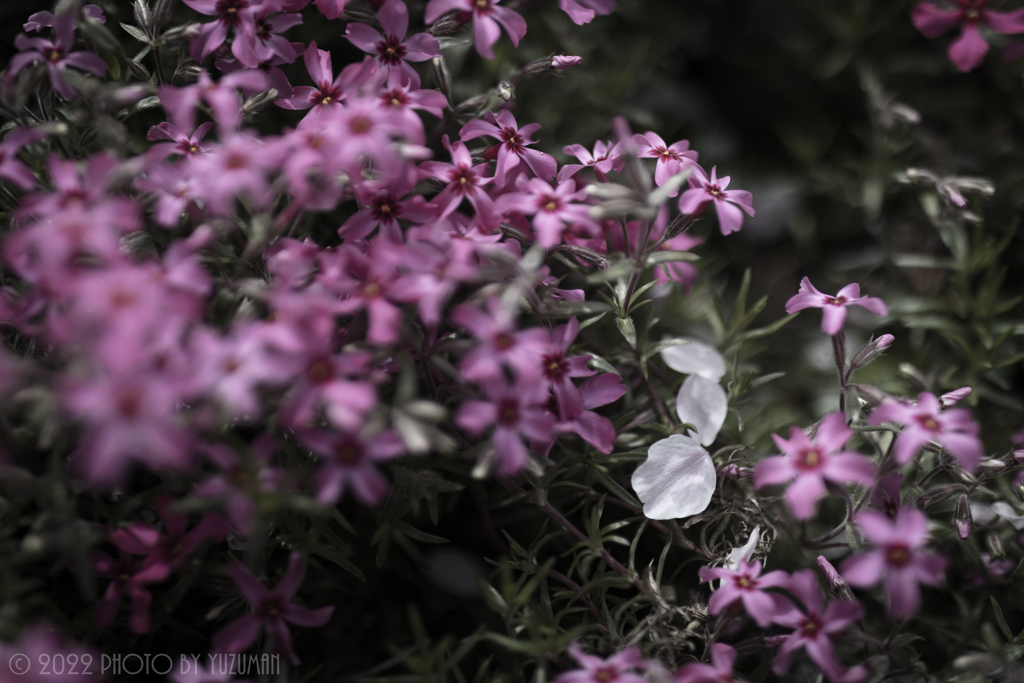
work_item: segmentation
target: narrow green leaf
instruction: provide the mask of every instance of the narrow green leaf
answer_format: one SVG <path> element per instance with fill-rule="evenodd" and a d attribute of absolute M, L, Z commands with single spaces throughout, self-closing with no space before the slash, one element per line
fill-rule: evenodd
<path fill-rule="evenodd" d="M 395 522 L 395 528 L 400 531 L 411 539 L 425 543 L 437 544 L 448 543 L 448 540 L 438 536 L 428 534 L 415 528 L 403 521 L 400 520 Z"/>
<path fill-rule="evenodd" d="M 668 262 L 692 262 L 700 260 L 700 256 L 691 252 L 670 250 L 659 250 L 649 256 L 646 261 L 647 266 Z"/>
<path fill-rule="evenodd" d="M 619 331 L 633 349 L 637 348 L 637 336 L 635 327 L 631 317 L 626 317 L 624 318 L 616 318 L 616 321 Z"/>
<path fill-rule="evenodd" d="M 147 44 L 151 44 L 150 38 L 140 29 L 138 27 L 120 22 L 120 26 L 130 35 L 137 40 Z"/>
<path fill-rule="evenodd" d="M 632 260 L 624 259 L 604 269 L 591 274 L 584 280 L 588 284 L 598 284 L 624 278 L 639 270 L 638 266 Z"/>
<path fill-rule="evenodd" d="M 606 472 L 603 469 L 595 467 L 593 471 L 596 477 L 610 492 L 621 500 L 637 508 L 642 508 L 642 504 L 633 495 L 627 491 Z"/>
<path fill-rule="evenodd" d="M 994 596 L 990 596 L 990 599 L 997 625 L 1008 641 L 1012 642 L 1014 638 L 1006 622 L 999 603 Z"/>

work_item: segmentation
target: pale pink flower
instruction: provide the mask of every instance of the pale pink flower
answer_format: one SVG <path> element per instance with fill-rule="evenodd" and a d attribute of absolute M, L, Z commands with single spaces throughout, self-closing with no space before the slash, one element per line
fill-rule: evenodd
<path fill-rule="evenodd" d="M 788 587 L 789 575 L 783 571 L 773 571 L 762 575 L 762 566 L 760 560 L 750 563 L 742 559 L 737 568 L 701 566 L 698 575 L 702 582 L 720 579 L 720 585 L 712 594 L 708 604 L 708 612 L 713 615 L 721 614 L 728 607 L 738 602 L 742 602 L 744 609 L 761 627 L 767 627 L 771 622 L 773 617 L 790 604 L 781 595 L 762 592 L 767 588 Z"/>
<path fill-rule="evenodd" d="M 919 395 L 916 407 L 888 398 L 872 412 L 869 418 L 869 424 L 878 425 L 888 421 L 903 425 L 903 429 L 897 438 L 894 450 L 895 461 L 899 464 L 909 462 L 927 441 L 934 441 L 945 447 L 965 470 L 974 470 L 983 455 L 983 445 L 978 436 L 978 426 L 966 409 L 958 408 L 942 411 L 940 401 L 931 393 L 924 392 Z"/>
<path fill-rule="evenodd" d="M 569 653 L 580 665 L 580 669 L 562 673 L 555 679 L 555 683 L 645 683 L 644 676 L 630 671 L 632 669 L 646 669 L 649 663 L 641 657 L 640 647 L 633 646 L 617 653 L 606 660 L 596 656 L 585 653 L 575 640 L 569 647 Z"/>
<path fill-rule="evenodd" d="M 731 178 L 726 176 L 719 179 L 716 175 L 717 169 L 713 167 L 710 178 L 705 176 L 702 169 L 698 167 L 688 179 L 689 188 L 680 196 L 679 207 L 681 213 L 696 215 L 701 213 L 712 203 L 715 208 L 721 233 L 725 235 L 741 230 L 743 219 L 742 212 L 754 217 L 755 212 L 752 206 L 752 194 L 744 190 L 727 190 Z"/>
<path fill-rule="evenodd" d="M 881 299 L 874 297 L 861 297 L 859 284 L 855 283 L 845 286 L 834 296 L 826 295 L 817 290 L 811 283 L 808 277 L 804 277 L 801 281 L 798 294 L 789 299 L 786 305 L 786 312 L 790 314 L 807 308 L 814 307 L 823 309 L 822 330 L 825 334 L 836 335 L 842 330 L 846 315 L 846 306 L 858 305 L 878 315 L 888 315 L 887 307 Z"/>
<path fill-rule="evenodd" d="M 631 139 L 636 146 L 636 154 L 641 157 L 656 159 L 655 181 L 656 185 L 661 186 L 674 175 L 688 168 L 692 168 L 696 174 L 699 167 L 697 163 L 698 153 L 690 149 L 689 140 L 682 140 L 669 145 L 656 133 L 649 131 L 646 133 L 633 135 Z M 678 193 L 678 188 L 669 195 L 675 197 Z"/>
<path fill-rule="evenodd" d="M 565 154 L 575 156 L 581 164 L 564 164 L 558 174 L 558 182 L 560 183 L 573 176 L 585 167 L 592 167 L 598 180 L 602 182 L 607 182 L 609 172 L 621 170 L 624 162 L 619 151 L 619 146 L 600 140 L 595 142 L 593 154 L 580 144 L 568 145 L 562 149 Z"/>

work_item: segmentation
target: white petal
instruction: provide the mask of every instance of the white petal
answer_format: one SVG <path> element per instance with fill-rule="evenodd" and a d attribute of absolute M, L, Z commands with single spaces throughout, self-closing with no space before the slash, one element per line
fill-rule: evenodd
<path fill-rule="evenodd" d="M 752 530 L 747 542 L 741 547 L 735 548 L 730 552 L 726 566 L 731 569 L 737 569 L 741 561 L 749 562 L 754 550 L 758 544 L 761 534 L 759 525 Z"/>
<path fill-rule="evenodd" d="M 651 445 L 647 461 L 638 467 L 632 476 L 631 483 L 639 498 L 644 504 L 644 514 L 651 519 L 674 519 L 695 515 L 706 509 L 714 492 L 716 481 L 716 471 L 710 456 L 694 439 L 680 435 L 674 435 Z"/>
<path fill-rule="evenodd" d="M 691 339 L 689 344 L 669 347 L 660 352 L 663 361 L 672 369 L 683 374 L 698 375 L 717 382 L 725 375 L 726 369 L 725 359 L 714 347 L 696 340 Z"/>
<path fill-rule="evenodd" d="M 724 422 L 728 408 L 727 396 L 718 383 L 698 375 L 690 375 L 681 387 L 676 397 L 676 408 L 679 419 L 683 422 L 694 425 L 700 442 L 704 446 L 710 445 L 715 439 Z"/>
<path fill-rule="evenodd" d="M 992 510 L 1001 517 L 1009 521 L 1015 529 L 1019 530 L 1024 529 L 1024 515 L 1019 515 L 1015 509 L 1005 502 L 1000 501 L 992 504 Z"/>

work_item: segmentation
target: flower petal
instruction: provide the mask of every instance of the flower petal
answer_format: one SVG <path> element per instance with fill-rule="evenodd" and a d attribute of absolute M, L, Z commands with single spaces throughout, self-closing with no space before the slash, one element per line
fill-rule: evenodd
<path fill-rule="evenodd" d="M 650 519 L 672 519 L 686 517 L 700 513 L 708 506 L 716 486 L 716 472 L 709 453 L 692 438 L 680 435 L 673 435 L 652 445 L 648 452 L 648 459 L 636 469 L 631 480 L 633 488 L 644 505 L 644 514 Z"/>

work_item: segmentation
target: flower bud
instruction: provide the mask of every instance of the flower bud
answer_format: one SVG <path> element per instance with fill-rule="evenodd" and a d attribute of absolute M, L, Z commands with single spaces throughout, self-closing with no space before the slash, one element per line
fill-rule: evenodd
<path fill-rule="evenodd" d="M 126 59 L 129 71 L 137 78 L 141 80 L 147 81 L 150 79 L 150 75 L 145 66 L 140 63 L 130 59 Z"/>
<path fill-rule="evenodd" d="M 563 70 L 575 66 L 581 65 L 583 61 L 582 57 L 576 56 L 556 55 L 551 60 L 551 67 L 556 70 Z"/>
<path fill-rule="evenodd" d="M 1024 502 L 1024 471 L 1020 471 L 1017 475 L 1014 480 L 1013 484 L 1014 490 L 1020 499 Z"/>
<path fill-rule="evenodd" d="M 962 387 L 962 388 L 943 394 L 940 398 L 941 403 L 944 408 L 947 408 L 955 406 L 961 401 L 968 397 L 972 393 L 972 389 L 969 387 Z"/>
<path fill-rule="evenodd" d="M 851 369 L 855 370 L 863 367 L 879 357 L 886 348 L 890 347 L 895 338 L 890 334 L 885 334 L 878 338 L 870 341 L 861 348 L 854 357 L 851 362 Z"/>
<path fill-rule="evenodd" d="M 986 534 L 986 545 L 991 554 L 993 559 L 1000 559 L 1005 557 L 1005 551 L 1001 540 L 997 534 L 993 533 Z"/>
<path fill-rule="evenodd" d="M 190 23 L 170 29 L 160 36 L 160 43 L 168 45 L 184 42 L 198 35 L 199 31 L 199 24 L 195 23 Z"/>
<path fill-rule="evenodd" d="M 958 499 L 955 507 L 954 516 L 954 521 L 956 525 L 958 535 L 961 540 L 965 540 L 970 537 L 972 521 L 972 517 L 968 498 L 966 494 L 962 494 Z"/>
<path fill-rule="evenodd" d="M 855 599 L 847 583 L 830 562 L 823 556 L 817 556 L 817 563 L 828 583 L 830 589 L 838 598 L 846 600 L 853 600 Z"/>
<path fill-rule="evenodd" d="M 457 18 L 459 13 L 454 11 L 446 14 L 439 18 L 429 29 L 430 34 L 434 36 L 446 36 L 451 34 L 458 30 L 462 24 Z"/>
<path fill-rule="evenodd" d="M 926 508 L 950 497 L 958 492 L 963 490 L 963 486 L 959 484 L 948 484 L 940 486 L 933 487 L 924 492 L 917 500 L 917 507 L 922 510 Z"/>
<path fill-rule="evenodd" d="M 134 7 L 134 15 L 136 22 L 141 29 L 148 34 L 152 26 L 152 21 L 153 17 L 148 4 L 148 0 L 135 0 Z"/>
<path fill-rule="evenodd" d="M 276 99 L 279 93 L 276 89 L 272 88 L 257 93 L 246 100 L 242 107 L 243 114 L 248 115 L 257 113 Z"/>
<path fill-rule="evenodd" d="M 503 81 L 498 84 L 496 91 L 504 102 L 508 102 L 515 98 L 515 90 L 512 84 L 507 81 Z"/>
<path fill-rule="evenodd" d="M 723 466 L 719 469 L 719 474 L 724 478 L 726 478 L 738 480 L 752 477 L 752 469 L 748 467 L 743 467 L 735 463 L 730 463 Z"/>
<path fill-rule="evenodd" d="M 173 77 L 174 82 L 187 83 L 193 83 L 197 81 L 202 70 L 201 66 L 196 62 L 190 60 L 178 66 Z"/>
<path fill-rule="evenodd" d="M 445 59 L 442 55 L 438 55 L 431 58 L 431 64 L 433 71 L 435 83 L 440 91 L 451 101 L 452 83 L 452 77 Z"/>

